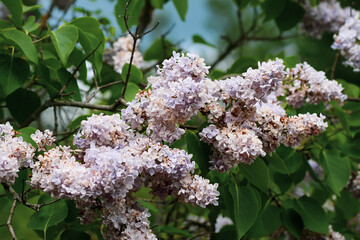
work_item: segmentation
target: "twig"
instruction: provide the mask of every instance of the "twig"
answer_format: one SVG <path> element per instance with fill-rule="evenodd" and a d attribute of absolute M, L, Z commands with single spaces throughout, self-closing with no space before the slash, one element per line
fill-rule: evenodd
<path fill-rule="evenodd" d="M 77 66 L 67 81 L 58 94 L 51 99 L 54 99 L 58 97 L 62 95 L 61 94 L 65 91 L 69 84 L 72 79 L 73 79 L 80 68 L 90 56 L 92 56 L 101 45 L 102 43 L 102 41 L 100 41 L 98 45 L 97 45 L 95 49 L 90 52 Z"/>
<path fill-rule="evenodd" d="M 338 51 L 335 58 L 332 68 L 331 73 L 331 80 L 335 78 L 335 74 L 336 68 L 340 58 L 340 52 Z"/>
<path fill-rule="evenodd" d="M 59 139 L 54 142 L 56 144 L 64 140 L 72 135 L 80 129 L 78 128 L 77 128 L 72 131 L 66 133 L 66 135 L 65 133 L 63 137 Z"/>
<path fill-rule="evenodd" d="M 56 106 L 53 107 L 54 121 L 54 135 L 57 135 L 58 131 L 58 123 L 57 110 Z"/>
<path fill-rule="evenodd" d="M 350 101 L 356 102 L 360 102 L 360 98 L 350 97 L 348 97 L 347 100 Z"/>
<path fill-rule="evenodd" d="M 16 206 L 17 202 L 16 198 L 15 200 L 14 198 L 13 203 L 11 209 L 9 213 L 9 216 L 7 221 L 7 225 L 13 240 L 16 240 L 17 238 L 15 234 L 14 230 L 12 226 L 12 220 Z"/>

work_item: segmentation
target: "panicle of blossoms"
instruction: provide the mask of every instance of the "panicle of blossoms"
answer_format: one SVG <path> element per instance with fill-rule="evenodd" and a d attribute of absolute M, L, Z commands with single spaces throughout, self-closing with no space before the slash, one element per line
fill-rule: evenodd
<path fill-rule="evenodd" d="M 254 131 L 246 128 L 242 128 L 238 126 L 224 127 L 220 129 L 214 125 L 210 125 L 202 130 L 199 134 L 201 138 L 201 140 L 207 143 L 212 144 L 215 149 L 215 154 L 211 162 L 211 169 L 215 169 L 219 171 L 228 171 L 237 164 L 241 162 L 245 163 L 250 164 L 259 156 L 265 156 L 265 153 L 263 149 L 262 143 Z"/>
<path fill-rule="evenodd" d="M 45 146 L 50 146 L 55 142 L 56 138 L 52 136 L 53 134 L 53 132 L 49 130 L 46 129 L 44 132 L 39 131 L 41 130 L 36 130 L 35 134 L 31 134 L 30 138 L 31 137 L 37 145 L 39 150 L 46 151 Z"/>
<path fill-rule="evenodd" d="M 113 44 L 112 48 L 105 51 L 104 56 L 104 61 L 108 63 L 109 65 L 113 65 L 116 72 L 122 73 L 122 69 L 125 64 L 130 62 L 133 46 L 133 39 L 130 35 L 126 35 L 128 36 L 118 38 L 118 40 Z M 139 68 L 142 66 L 143 62 L 143 58 L 141 54 L 138 50 L 138 46 L 140 42 L 139 38 L 136 43 L 136 47 L 135 48 L 133 57 L 132 64 Z"/>
<path fill-rule="evenodd" d="M 314 135 L 318 134 L 320 131 L 324 131 L 328 124 L 324 121 L 325 117 L 321 113 L 319 117 L 315 114 L 306 113 L 308 114 L 299 114 L 298 116 L 294 116 L 284 119 L 284 130 L 285 128 L 284 138 L 282 142 L 285 146 L 290 146 L 294 147 L 300 144 L 302 140 Z"/>
<path fill-rule="evenodd" d="M 62 198 L 67 198 L 82 201 L 86 201 L 97 198 L 97 194 L 95 190 L 95 182 L 93 181 L 94 175 L 91 171 L 82 164 L 76 161 L 75 157 L 73 156 L 69 147 L 55 147 L 46 152 L 42 155 L 37 156 L 39 160 L 32 165 L 32 177 L 30 183 L 32 187 L 41 189 L 53 197 Z"/>
<path fill-rule="evenodd" d="M 177 184 L 176 181 L 173 185 L 173 191 L 172 196 L 179 198 L 186 203 L 189 203 L 193 205 L 198 205 L 201 207 L 205 208 L 207 205 L 212 204 L 216 206 L 218 205 L 217 199 L 220 194 L 217 190 L 218 184 L 210 184 L 210 181 L 198 175 L 191 176 L 189 173 L 188 177 L 182 178 Z"/>
<path fill-rule="evenodd" d="M 305 15 L 303 18 L 303 27 L 308 34 L 313 37 L 317 38 L 321 38 L 324 32 L 337 33 L 341 27 L 345 22 L 352 14 L 355 11 L 349 7 L 342 8 L 339 2 L 335 0 L 326 0 L 321 2 L 316 6 L 312 6 L 308 0 L 304 5 L 305 11 Z"/>
<path fill-rule="evenodd" d="M 352 67 L 356 72 L 360 71 L 360 45 L 357 43 L 360 39 L 360 27 L 359 12 L 353 10 L 352 16 L 347 19 L 345 23 L 340 29 L 338 33 L 334 35 L 334 42 L 331 47 L 336 50 L 340 50 L 341 54 L 346 60 L 344 63 L 344 65 Z"/>
<path fill-rule="evenodd" d="M 220 216 L 219 214 L 216 220 L 215 227 L 215 232 L 218 233 L 219 233 L 221 229 L 225 226 L 229 225 L 233 225 L 233 221 L 228 217 L 223 217 L 220 213 Z"/>
<path fill-rule="evenodd" d="M 198 112 L 208 100 L 208 95 L 205 85 L 205 77 L 208 72 L 208 68 L 205 64 L 203 59 L 191 54 L 183 55 L 174 52 L 171 58 L 163 61 L 163 66 L 158 68 L 158 76 L 154 77 L 149 77 L 148 82 L 152 90 L 138 93 L 134 100 L 122 112 L 124 120 L 132 127 L 139 129 L 146 125 L 146 132 L 154 141 L 163 141 L 172 142 L 180 137 L 186 132 L 177 126 L 183 124 Z"/>
<path fill-rule="evenodd" d="M 291 105 L 296 108 L 303 106 L 305 103 L 316 104 L 322 102 L 327 103 L 333 100 L 336 100 L 342 103 L 347 99 L 346 95 L 342 93 L 343 89 L 342 85 L 338 83 L 334 80 L 328 80 L 325 75 L 324 71 L 317 71 L 307 63 L 305 62 L 301 64 L 297 64 L 294 68 L 287 70 L 287 83 L 283 85 L 283 89 L 285 89 L 286 93 L 286 101 Z"/>
<path fill-rule="evenodd" d="M 28 166 L 32 160 L 35 150 L 31 145 L 23 141 L 22 137 L 16 137 L 16 133 L 8 121 L 6 124 L 0 124 L 0 182 L 10 183 L 14 183 L 16 177 L 20 167 L 23 166 Z"/>
<path fill-rule="evenodd" d="M 82 121 L 81 125 L 82 129 L 74 138 L 74 142 L 78 147 L 83 148 L 90 146 L 92 143 L 98 146 L 104 145 L 115 146 L 122 146 L 130 139 L 134 136 L 133 131 L 129 130 L 129 126 L 121 119 L 119 114 L 107 115 L 100 114 L 99 116 L 94 114 L 85 121 Z"/>
<path fill-rule="evenodd" d="M 268 97 L 272 92 L 276 92 L 282 86 L 282 82 L 284 78 L 285 74 L 285 66 L 282 59 L 278 59 L 274 60 L 270 60 L 266 62 L 258 62 L 258 68 L 256 69 L 249 68 L 246 72 L 242 74 L 249 89 L 255 91 L 252 93 L 255 98 L 256 102 L 263 101 L 261 102 L 266 102 Z"/>
<path fill-rule="evenodd" d="M 272 99 L 265 103 L 258 104 L 256 107 L 257 114 L 256 115 L 256 121 L 259 126 L 261 130 L 257 131 L 258 135 L 262 142 L 264 151 L 270 153 L 274 152 L 276 148 L 280 146 L 280 144 L 283 139 L 283 131 L 284 125 L 282 121 L 286 115 L 285 111 L 280 104 L 276 99 Z"/>
<path fill-rule="evenodd" d="M 151 215 L 147 209 L 142 207 L 137 203 L 133 201 L 126 199 L 118 199 L 104 208 L 104 212 L 102 214 L 103 222 L 106 227 L 106 239 L 133 240 L 157 240 L 156 236 L 152 232 L 150 228 L 150 223 L 148 219 Z M 123 225 L 127 227 L 123 231 L 122 229 Z"/>
<path fill-rule="evenodd" d="M 196 54 L 189 54 L 191 53 L 183 54 L 173 52 L 173 56 L 169 59 L 164 60 L 162 63 L 162 67 L 158 67 L 157 73 L 162 79 L 161 83 L 157 84 L 152 84 L 154 91 L 159 85 L 162 86 L 170 82 L 180 81 L 189 77 L 195 82 L 199 82 L 203 80 L 209 72 L 209 66 L 206 66 L 203 58 L 199 58 Z"/>

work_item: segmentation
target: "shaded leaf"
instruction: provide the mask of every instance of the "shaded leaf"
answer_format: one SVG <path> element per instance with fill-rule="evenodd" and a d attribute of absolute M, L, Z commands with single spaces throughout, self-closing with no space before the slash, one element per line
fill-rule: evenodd
<path fill-rule="evenodd" d="M 0 83 L 0 93 L 1 97 L 5 97 L 23 85 L 24 82 L 28 79 L 30 71 L 28 63 L 25 60 L 12 56 L 1 54 L 0 57 L 0 76 L 1 74 Z"/>
<path fill-rule="evenodd" d="M 185 22 L 186 15 L 188 8 L 188 0 L 173 0 L 173 2 L 177 11 L 179 15 L 183 22 L 184 20 Z"/>
<path fill-rule="evenodd" d="M 11 114 L 18 123 L 21 124 L 25 122 L 41 104 L 41 101 L 39 97 L 35 92 L 21 88 L 19 88 L 11 94 L 6 98 L 6 103 L 9 110 Z"/>
<path fill-rule="evenodd" d="M 258 158 L 251 165 L 240 163 L 238 166 L 241 174 L 245 176 L 249 181 L 265 193 L 267 194 L 268 192 L 269 182 L 270 180 L 268 168 L 267 166 L 262 159 Z"/>
<path fill-rule="evenodd" d="M 10 12 L 12 16 L 11 15 L 11 20 L 14 22 L 17 27 L 22 28 L 23 9 L 21 0 L 1 0 L 8 9 Z"/>

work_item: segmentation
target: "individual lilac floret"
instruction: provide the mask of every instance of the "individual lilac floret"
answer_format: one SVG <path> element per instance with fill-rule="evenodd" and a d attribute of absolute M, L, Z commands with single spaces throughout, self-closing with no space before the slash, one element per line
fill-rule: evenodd
<path fill-rule="evenodd" d="M 36 130 L 35 134 L 31 134 L 30 138 L 31 137 L 37 145 L 39 150 L 46 151 L 45 146 L 52 146 L 56 139 L 57 138 L 53 137 L 53 132 L 49 130 L 45 130 L 44 132 L 39 131 L 41 130 Z"/>
<path fill-rule="evenodd" d="M 118 38 L 118 39 L 113 45 L 111 49 L 107 49 L 104 54 L 104 61 L 108 63 L 109 65 L 113 65 L 115 70 L 121 74 L 123 66 L 127 63 L 130 63 L 131 55 L 132 55 L 133 43 L 133 39 L 130 35 L 126 35 L 128 36 Z M 143 58 L 141 54 L 138 50 L 138 46 L 140 42 L 138 38 L 134 52 L 132 64 L 137 67 L 141 67 L 143 64 Z"/>
<path fill-rule="evenodd" d="M 306 113 L 308 114 L 300 114 L 297 116 L 289 117 L 284 120 L 284 126 L 285 132 L 284 139 L 282 143 L 286 146 L 292 146 L 292 147 L 300 145 L 302 140 L 314 135 L 318 134 L 320 131 L 324 131 L 329 125 L 324 121 L 325 117 L 321 113 L 319 117 L 315 114 Z"/>
<path fill-rule="evenodd" d="M 327 103 L 333 100 L 337 100 L 338 102 L 343 103 L 347 99 L 346 95 L 342 93 L 343 89 L 342 85 L 338 83 L 334 80 L 328 80 L 325 75 L 324 71 L 316 71 L 315 69 L 305 62 L 301 64 L 297 64 L 295 68 L 288 69 L 287 74 L 287 84 L 284 84 L 283 88 L 287 91 L 286 96 L 287 94 L 286 100 L 288 103 L 296 108 L 303 106 L 305 103 L 316 104 L 321 103 L 319 102 Z"/>
<path fill-rule="evenodd" d="M 23 166 L 28 166 L 32 161 L 34 155 L 35 149 L 29 144 L 23 141 L 22 137 L 16 137 L 16 133 L 13 129 L 11 125 L 7 122 L 6 124 L 0 124 L 0 182 L 10 183 L 14 183 L 16 177 L 20 167 Z"/>
<path fill-rule="evenodd" d="M 360 47 L 358 43 L 360 39 L 360 27 L 359 12 L 353 10 L 352 16 L 347 19 L 344 25 L 340 28 L 339 33 L 334 35 L 334 42 L 331 47 L 336 50 L 340 50 L 342 56 L 344 56 L 346 60 L 344 64 L 353 68 L 354 68 L 354 71 L 360 71 Z"/>
<path fill-rule="evenodd" d="M 306 32 L 311 36 L 317 38 L 321 38 L 324 32 L 337 33 L 340 28 L 351 15 L 354 14 L 355 10 L 350 8 L 351 7 L 342 8 L 339 2 L 335 0 L 326 0 L 321 2 L 316 6 L 311 6 L 310 2 L 306 0 L 305 9 L 305 15 L 303 19 L 303 26 Z"/>
<path fill-rule="evenodd" d="M 229 127 L 225 127 L 221 129 L 217 129 L 216 125 L 210 125 L 202 130 L 199 135 L 200 135 L 202 141 L 206 142 L 213 145 L 215 149 L 213 158 L 211 162 L 212 166 L 211 169 L 215 169 L 219 171 L 228 171 L 240 162 L 250 164 L 259 156 L 265 156 L 266 153 L 263 150 L 262 142 L 260 140 L 252 130 L 235 126 Z"/>

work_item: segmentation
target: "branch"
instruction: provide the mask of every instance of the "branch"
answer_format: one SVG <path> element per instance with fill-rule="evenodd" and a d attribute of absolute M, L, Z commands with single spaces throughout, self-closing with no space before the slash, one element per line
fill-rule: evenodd
<path fill-rule="evenodd" d="M 340 58 L 340 52 L 337 52 L 332 68 L 331 73 L 331 78 L 329 79 L 333 80 L 335 77 L 335 75 L 336 67 Z"/>
<path fill-rule="evenodd" d="M 347 100 L 350 101 L 356 102 L 360 102 L 360 98 L 350 97 L 348 97 Z"/>
<path fill-rule="evenodd" d="M 13 240 L 16 240 L 17 238 L 15 234 L 14 230 L 12 226 L 12 218 L 14 214 L 15 209 L 17 202 L 16 198 L 15 200 L 14 198 L 13 203 L 11 209 L 9 213 L 9 216 L 7 221 L 7 225 Z"/>

